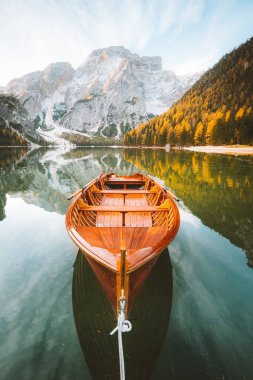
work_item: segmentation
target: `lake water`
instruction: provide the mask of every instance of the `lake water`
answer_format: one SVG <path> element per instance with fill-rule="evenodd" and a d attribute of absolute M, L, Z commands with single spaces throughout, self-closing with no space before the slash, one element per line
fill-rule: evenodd
<path fill-rule="evenodd" d="M 131 317 L 133 326 L 132 332 L 124 335 L 126 358 L 132 365 L 130 378 L 143 378 L 152 372 L 152 379 L 210 379 L 253 380 L 253 159 L 249 157 L 236 157 L 179 151 L 115 149 L 106 148 L 80 149 L 67 153 L 51 150 L 40 150 L 28 153 L 23 149 L 0 149 L 0 378 L 8 380 L 53 379 L 92 379 L 91 372 L 95 377 L 114 378 L 112 372 L 117 366 L 117 353 L 113 352 L 116 338 L 108 336 L 108 332 L 115 327 L 115 318 L 102 292 L 80 253 L 70 240 L 65 230 L 65 215 L 68 205 L 67 197 L 102 172 L 130 173 L 140 170 L 150 173 L 170 188 L 179 198 L 181 225 L 178 235 L 163 255 L 165 261 L 158 266 L 141 294 Z M 141 358 L 142 349 L 149 356 Z"/>

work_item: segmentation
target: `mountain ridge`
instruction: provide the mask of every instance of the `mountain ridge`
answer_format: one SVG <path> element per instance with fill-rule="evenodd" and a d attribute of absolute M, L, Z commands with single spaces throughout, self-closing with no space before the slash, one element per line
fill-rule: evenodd
<path fill-rule="evenodd" d="M 119 137 L 142 121 L 146 121 L 168 108 L 199 78 L 199 73 L 188 76 L 178 76 L 172 71 L 163 69 L 161 58 L 157 56 L 153 57 L 141 57 L 122 46 L 115 46 L 107 48 L 94 50 L 82 64 L 75 71 L 68 62 L 50 64 L 45 70 L 27 74 L 20 78 L 11 80 L 5 89 L 5 93 L 12 93 L 16 95 L 34 120 L 36 127 L 46 128 L 52 126 L 60 125 L 71 130 L 75 130 L 92 135 L 97 134 L 106 138 L 115 138 Z"/>

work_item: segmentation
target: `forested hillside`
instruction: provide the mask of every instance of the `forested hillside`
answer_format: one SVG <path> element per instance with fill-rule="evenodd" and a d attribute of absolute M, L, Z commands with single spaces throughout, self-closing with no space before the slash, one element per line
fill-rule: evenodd
<path fill-rule="evenodd" d="M 163 146 L 167 143 L 180 146 L 185 145 L 204 145 L 208 144 L 212 145 L 229 144 L 253 144 L 253 38 L 252 38 L 230 53 L 225 55 L 214 67 L 206 72 L 194 86 L 177 102 L 165 113 L 139 126 L 125 135 L 123 141 L 125 145 L 154 145 Z"/>
<path fill-rule="evenodd" d="M 39 145 L 46 145 L 46 141 L 36 132 L 27 112 L 24 107 L 15 96 L 9 95 L 0 94 L 0 146 L 16 146 L 29 145 L 32 143 Z"/>

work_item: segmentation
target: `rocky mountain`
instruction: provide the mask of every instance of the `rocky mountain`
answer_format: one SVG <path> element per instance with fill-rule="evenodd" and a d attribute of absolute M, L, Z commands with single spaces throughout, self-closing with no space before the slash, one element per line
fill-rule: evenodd
<path fill-rule="evenodd" d="M 189 87 L 199 78 L 199 74 L 179 77 L 172 71 L 162 69 L 161 57 L 141 57 L 120 46 L 116 46 L 93 51 L 84 63 L 75 70 L 67 63 L 55 63 L 48 66 L 45 70 L 32 73 L 11 81 L 4 92 L 16 94 L 35 122 L 35 126 L 45 128 L 58 125 L 90 135 L 99 134 L 105 137 L 118 137 L 138 124 L 162 113 L 184 94 Z"/>
<path fill-rule="evenodd" d="M 237 48 L 227 54 L 211 69 L 204 73 L 201 77 L 178 102 L 173 105 L 167 112 L 141 125 L 124 136 L 124 143 L 127 145 L 156 145 L 163 146 L 167 143 L 174 145 L 202 145 L 241 144 L 253 144 L 253 109 L 252 105 L 253 95 L 253 37 Z"/>
<path fill-rule="evenodd" d="M 9 95 L 0 94 L 0 145 L 4 146 L 21 145 L 30 145 L 32 144 L 45 145 L 45 141 L 34 129 L 32 121 L 30 120 L 28 112 L 16 97 Z"/>

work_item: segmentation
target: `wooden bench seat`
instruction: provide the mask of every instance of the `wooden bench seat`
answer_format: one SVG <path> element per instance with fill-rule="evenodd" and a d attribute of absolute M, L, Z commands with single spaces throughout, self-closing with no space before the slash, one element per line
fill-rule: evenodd
<path fill-rule="evenodd" d="M 152 194 L 157 193 L 157 190 L 140 190 L 124 189 L 106 190 L 100 190 L 92 189 L 93 194 L 94 193 L 105 194 L 117 194 L 128 195 L 137 194 L 135 195 L 141 194 L 143 195 L 148 194 Z"/>
<path fill-rule="evenodd" d="M 144 184 L 145 182 L 145 181 L 138 179 L 134 179 L 128 180 L 120 178 L 118 178 L 113 179 L 107 180 L 106 179 L 105 184 L 113 184 L 111 183 L 115 184 L 119 183 L 124 184 L 124 183 L 129 184 Z"/>
<path fill-rule="evenodd" d="M 156 206 L 128 206 L 126 205 L 114 207 L 110 206 L 98 206 L 88 205 L 83 207 L 79 207 L 80 212 L 81 211 L 85 211 L 104 212 L 118 212 L 122 213 L 135 212 L 168 212 L 170 211 L 170 207 Z"/>
<path fill-rule="evenodd" d="M 114 227 L 118 227 L 122 226 L 123 220 L 123 214 L 124 216 L 124 222 L 125 226 L 142 227 L 148 227 L 152 226 L 152 218 L 150 212 L 143 212 L 133 213 L 129 212 L 125 214 L 118 212 L 118 208 L 123 205 L 130 206 L 140 206 L 144 207 L 148 206 L 147 198 L 143 195 L 134 194 L 130 194 L 126 197 L 121 194 L 106 194 L 103 198 L 100 205 L 103 206 L 110 206 L 113 208 L 113 212 L 105 212 L 101 211 L 96 213 L 96 225 L 100 227 L 104 227 L 109 226 Z"/>

